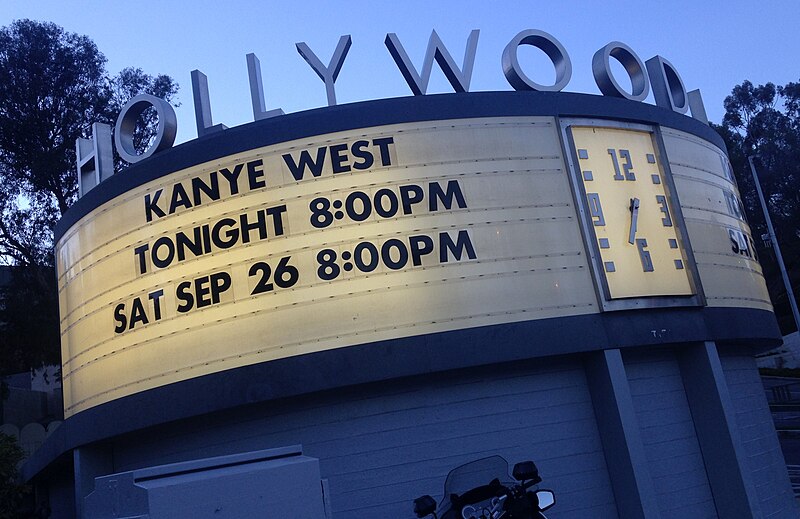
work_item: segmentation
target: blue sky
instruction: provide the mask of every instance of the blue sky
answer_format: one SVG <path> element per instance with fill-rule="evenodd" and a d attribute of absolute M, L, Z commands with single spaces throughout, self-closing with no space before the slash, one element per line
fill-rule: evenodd
<path fill-rule="evenodd" d="M 419 69 L 431 30 L 435 29 L 460 65 L 470 30 L 481 29 L 471 90 L 510 90 L 499 65 L 503 48 L 520 30 L 541 29 L 559 38 L 571 57 L 574 73 L 565 91 L 599 94 L 591 73 L 591 58 L 596 51 L 614 39 L 628 44 L 644 61 L 659 53 L 676 67 L 688 90 L 700 88 L 710 120 L 719 122 L 724 112 L 722 102 L 733 86 L 748 78 L 755 83 L 800 81 L 800 33 L 795 26 L 800 18 L 800 2 L 792 0 L 762 2 L 675 0 L 671 2 L 625 1 L 588 2 L 574 1 L 461 1 L 407 0 L 389 3 L 376 0 L 282 2 L 243 0 L 157 1 L 139 0 L 135 2 L 46 0 L 0 0 L 0 26 L 21 18 L 52 21 L 71 31 L 90 36 L 108 59 L 108 70 L 114 74 L 126 66 L 137 66 L 149 73 L 167 73 L 179 82 L 178 143 L 196 137 L 189 71 L 199 69 L 208 76 L 214 122 L 233 126 L 252 121 L 245 55 L 252 51 L 260 58 L 268 108 L 282 108 L 286 113 L 326 106 L 325 86 L 297 52 L 294 43 L 305 41 L 326 65 L 341 35 L 351 34 L 353 43 L 336 84 L 338 103 L 410 95 L 410 91 L 383 43 L 387 33 L 395 32 Z M 546 84 L 555 75 L 545 56 L 532 49 L 520 53 L 523 65 L 533 79 Z M 440 71 L 435 67 L 429 93 L 452 92 Z"/>

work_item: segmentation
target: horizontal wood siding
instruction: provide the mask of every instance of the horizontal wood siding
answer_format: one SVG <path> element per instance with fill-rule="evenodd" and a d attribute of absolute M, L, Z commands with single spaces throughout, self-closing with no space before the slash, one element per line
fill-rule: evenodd
<path fill-rule="evenodd" d="M 756 365 L 753 357 L 742 355 L 728 355 L 720 354 L 720 358 L 727 383 L 736 413 L 735 417 L 745 452 L 745 463 L 755 484 L 762 518 L 796 518 L 800 515 L 792 491 L 785 463 Z"/>
<path fill-rule="evenodd" d="M 634 352 L 625 355 L 626 370 L 648 462 L 648 468 L 653 481 L 662 517 L 716 518 L 717 514 L 706 473 L 705 467 L 684 388 L 677 360 L 673 352 L 664 350 L 645 354 Z"/>
<path fill-rule="evenodd" d="M 578 361 L 552 360 L 452 373 L 435 379 L 418 378 L 390 384 L 369 386 L 233 412 L 222 418 L 207 418 L 159 431 L 158 438 L 142 434 L 118 440 L 115 446 L 115 471 L 194 458 L 301 443 L 305 454 L 319 458 L 323 477 L 328 478 L 334 519 L 412 518 L 413 499 L 425 493 L 440 499 L 445 476 L 453 468 L 465 462 L 495 454 L 503 455 L 511 464 L 530 458 L 536 462 L 544 479 L 542 487 L 555 490 L 558 503 L 547 516 L 557 519 L 616 518 L 616 509 L 583 368 Z"/>

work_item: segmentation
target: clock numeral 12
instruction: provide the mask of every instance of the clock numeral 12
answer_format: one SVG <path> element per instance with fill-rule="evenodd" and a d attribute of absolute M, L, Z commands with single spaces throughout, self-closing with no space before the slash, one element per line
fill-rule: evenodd
<path fill-rule="evenodd" d="M 615 172 L 614 179 L 621 181 L 626 180 L 635 181 L 636 179 L 629 150 L 623 149 L 618 150 L 611 148 L 606 150 L 611 157 Z M 622 173 L 620 170 L 620 165 L 617 156 L 617 152 L 620 158 L 624 161 L 622 165 Z"/>

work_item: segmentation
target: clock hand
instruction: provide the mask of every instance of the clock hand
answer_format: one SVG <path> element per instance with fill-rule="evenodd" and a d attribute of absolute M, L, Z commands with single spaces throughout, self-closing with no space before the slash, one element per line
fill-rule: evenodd
<path fill-rule="evenodd" d="M 629 236 L 629 240 L 630 245 L 635 243 L 635 236 L 637 228 L 637 223 L 639 204 L 640 202 L 638 198 L 631 198 L 629 210 L 631 211 L 631 220 Z"/>

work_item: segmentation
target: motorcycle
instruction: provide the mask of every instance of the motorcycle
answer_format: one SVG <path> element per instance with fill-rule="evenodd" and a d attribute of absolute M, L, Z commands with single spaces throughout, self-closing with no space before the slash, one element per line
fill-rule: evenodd
<path fill-rule="evenodd" d="M 419 519 L 431 515 L 436 519 L 546 519 L 542 512 L 555 505 L 555 496 L 551 490 L 527 490 L 542 481 L 535 464 L 531 460 L 518 463 L 513 467 L 512 475 L 516 482 L 511 482 L 508 473 L 508 463 L 502 456 L 492 456 L 464 464 L 452 470 L 446 478 L 444 489 L 444 497 L 439 504 L 428 494 L 414 500 L 414 512 Z"/>

